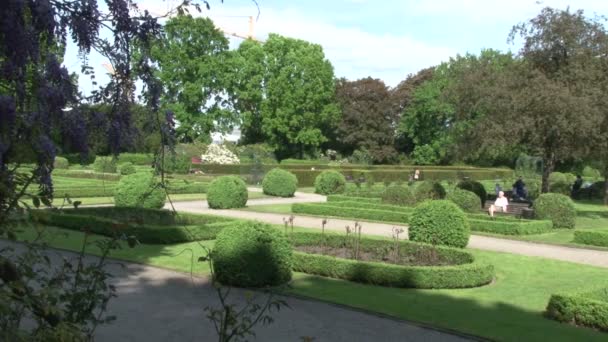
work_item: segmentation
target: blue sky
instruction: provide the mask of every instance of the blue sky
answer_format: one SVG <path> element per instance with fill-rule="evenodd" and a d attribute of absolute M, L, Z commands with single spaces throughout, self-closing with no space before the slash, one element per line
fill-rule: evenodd
<path fill-rule="evenodd" d="M 513 25 L 534 17 L 545 6 L 560 8 L 583 9 L 588 16 L 608 14 L 608 1 L 594 0 L 513 0 L 509 1 L 491 0 L 413 0 L 396 1 L 348 0 L 328 1 L 314 0 L 296 1 L 258 0 L 260 11 L 259 17 L 255 24 L 256 37 L 263 39 L 272 32 L 321 44 L 327 57 L 334 67 L 336 76 L 355 79 L 369 76 L 382 79 L 390 86 L 395 86 L 409 74 L 447 60 L 452 56 L 468 52 L 477 53 L 483 48 L 517 51 L 519 46 L 506 44 L 507 37 Z M 238 16 L 258 15 L 255 4 L 249 0 L 224 0 L 223 4 L 218 0 L 210 0 L 212 8 L 202 14 L 213 19 L 217 25 L 228 30 L 246 33 L 248 27 L 247 18 Z M 159 0 L 139 0 L 140 7 L 159 13 L 165 12 L 172 2 Z M 73 47 L 66 57 L 66 65 L 73 71 L 79 71 Z M 93 56 L 90 63 L 101 73 L 105 73 L 99 66 L 104 61 L 100 58 Z M 81 78 L 80 84 L 84 91 L 89 88 L 87 79 Z M 232 46 L 237 46 L 240 39 L 232 38 Z"/>

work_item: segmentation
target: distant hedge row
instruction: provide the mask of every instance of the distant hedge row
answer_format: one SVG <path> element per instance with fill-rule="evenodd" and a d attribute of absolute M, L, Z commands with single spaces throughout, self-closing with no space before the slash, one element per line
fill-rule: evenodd
<path fill-rule="evenodd" d="M 550 298 L 546 311 L 547 316 L 561 322 L 579 325 L 593 328 L 608 332 L 608 288 L 604 287 L 598 289 L 559 294 L 553 294 Z"/>
<path fill-rule="evenodd" d="M 97 186 L 85 186 L 87 187 L 79 186 L 69 187 L 65 186 L 54 188 L 54 196 L 58 198 L 66 195 L 72 198 L 87 197 L 109 197 L 113 196 L 116 188 L 116 184 L 110 184 L 106 186 L 99 185 Z M 195 194 L 199 193 L 202 194 L 207 192 L 208 187 L 208 183 L 191 183 L 187 184 L 168 184 L 168 194 Z"/>
<path fill-rule="evenodd" d="M 294 252 L 293 259 L 293 267 L 294 271 L 377 285 L 411 288 L 466 288 L 480 286 L 490 283 L 495 276 L 493 265 L 477 262 L 470 253 L 454 248 L 426 245 L 405 240 L 399 242 L 400 254 L 415 257 L 425 253 L 435 253 L 438 258 L 444 262 L 449 261 L 450 266 L 408 266 L 376 262 L 366 262 L 308 253 Z M 335 234 L 301 233 L 293 233 L 293 245 L 300 246 L 305 245 L 343 247 L 344 243 L 344 236 Z M 364 251 L 379 250 L 391 242 L 362 238 L 360 248 Z"/>
<path fill-rule="evenodd" d="M 596 246 L 608 247 L 608 230 L 576 230 L 574 233 L 574 242 L 577 243 Z"/>

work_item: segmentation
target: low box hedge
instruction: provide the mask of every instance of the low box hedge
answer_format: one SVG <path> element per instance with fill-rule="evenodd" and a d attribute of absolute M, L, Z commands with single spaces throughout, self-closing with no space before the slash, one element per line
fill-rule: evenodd
<path fill-rule="evenodd" d="M 113 183 L 105 186 L 101 185 L 91 186 L 85 186 L 75 185 L 72 187 L 61 186 L 54 189 L 54 196 L 57 198 L 61 198 L 67 195 L 71 198 L 96 197 L 109 197 L 113 196 L 117 185 Z M 169 183 L 167 190 L 169 194 L 202 194 L 207 193 L 208 183 L 195 183 L 183 184 L 185 183 L 173 184 Z"/>
<path fill-rule="evenodd" d="M 570 293 L 554 294 L 550 297 L 546 311 L 547 316 L 558 321 L 598 329 L 602 331 L 608 332 L 608 287 L 589 290 L 584 290 Z"/>
<path fill-rule="evenodd" d="M 439 247 L 407 241 L 400 241 L 400 253 L 415 254 L 425 250 L 434 252 L 440 257 L 452 260 L 455 264 L 448 266 L 410 266 L 391 264 L 379 262 L 367 262 L 309 253 L 295 252 L 293 256 L 294 271 L 364 283 L 386 286 L 410 288 L 467 288 L 481 286 L 489 283 L 493 280 L 495 273 L 492 265 L 475 261 L 474 257 L 469 252 L 447 247 Z M 292 240 L 295 246 L 305 245 L 342 247 L 345 242 L 345 237 L 337 234 L 293 233 Z M 393 243 L 386 240 L 378 240 L 361 238 L 361 250 L 378 249 Z"/>
<path fill-rule="evenodd" d="M 574 242 L 577 243 L 596 246 L 608 247 L 608 230 L 575 230 L 574 235 Z"/>
<path fill-rule="evenodd" d="M 120 153 L 118 156 L 118 162 L 121 163 L 129 162 L 135 165 L 143 165 L 150 166 L 154 161 L 154 155 L 145 153 Z"/>
<path fill-rule="evenodd" d="M 552 230 L 552 222 L 548 220 L 504 220 L 482 219 L 468 219 L 472 231 L 496 233 L 506 235 L 526 235 L 546 233 Z"/>
<path fill-rule="evenodd" d="M 386 210 L 368 209 L 338 206 L 325 204 L 303 203 L 296 203 L 292 205 L 292 212 L 294 213 L 315 215 L 324 216 L 342 217 L 346 218 L 361 219 L 373 221 L 381 221 L 403 223 L 407 223 L 409 219 L 409 213 L 388 211 Z"/>
<path fill-rule="evenodd" d="M 336 202 L 351 201 L 355 201 L 361 203 L 375 203 L 380 204 L 381 202 L 381 198 L 377 198 L 357 197 L 345 195 L 328 195 L 327 198 L 327 202 Z"/>
<path fill-rule="evenodd" d="M 411 213 L 414 209 L 414 207 L 409 207 L 394 205 L 378 203 L 369 202 L 349 201 L 341 201 L 337 202 L 331 202 L 327 205 L 337 206 L 343 208 L 352 208 L 371 209 L 388 211 L 392 211 L 406 213 Z"/>
<path fill-rule="evenodd" d="M 112 181 L 116 181 L 120 180 L 121 176 L 120 174 L 112 173 L 100 173 L 89 170 L 66 170 L 61 169 L 53 171 L 53 175 L 58 176 L 77 178 L 95 179 Z"/>

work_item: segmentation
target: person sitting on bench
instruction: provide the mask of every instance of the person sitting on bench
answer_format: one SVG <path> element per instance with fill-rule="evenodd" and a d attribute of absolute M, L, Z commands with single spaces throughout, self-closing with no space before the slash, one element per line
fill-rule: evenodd
<path fill-rule="evenodd" d="M 508 199 L 504 196 L 504 192 L 500 191 L 497 198 L 496 199 L 495 203 L 491 205 L 490 206 L 488 210 L 490 217 L 494 217 L 494 212 L 499 211 L 503 212 L 507 212 L 508 203 Z"/>

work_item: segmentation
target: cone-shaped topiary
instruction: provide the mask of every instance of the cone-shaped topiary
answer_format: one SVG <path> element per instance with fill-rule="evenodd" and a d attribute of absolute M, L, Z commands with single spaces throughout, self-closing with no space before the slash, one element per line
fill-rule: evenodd
<path fill-rule="evenodd" d="M 487 190 L 486 192 L 484 185 L 479 182 L 471 180 L 466 180 L 468 181 L 462 181 L 458 183 L 457 187 L 464 190 L 470 191 L 476 194 L 478 197 L 481 204 L 481 208 L 483 208 L 487 199 Z"/>
<path fill-rule="evenodd" d="M 212 261 L 216 280 L 225 285 L 244 287 L 257 287 L 281 285 L 292 279 L 292 247 L 288 240 L 281 231 L 267 224 L 259 222 L 239 222 L 225 228 L 218 234 L 212 253 Z"/>
<path fill-rule="evenodd" d="M 335 194 L 339 194 L 344 192 L 345 188 L 346 181 L 344 175 L 337 171 L 332 170 L 328 170 L 322 172 L 316 177 L 314 185 L 315 185 L 315 193 L 326 195 Z"/>
<path fill-rule="evenodd" d="M 382 195 L 382 203 L 397 205 L 406 206 L 411 206 L 415 205 L 416 201 L 415 197 L 409 188 L 402 186 L 394 185 L 386 188 Z"/>
<path fill-rule="evenodd" d="M 166 192 L 162 188 L 158 186 L 158 182 L 152 173 L 139 173 L 123 176 L 120 180 L 115 191 L 114 198 L 115 206 L 120 207 L 138 207 L 159 209 L 164 206 L 166 198 Z"/>
<path fill-rule="evenodd" d="M 554 228 L 575 228 L 576 214 L 576 210 L 573 201 L 568 196 L 554 193 L 546 193 L 541 195 L 535 200 L 534 204 L 535 214 L 538 219 L 543 219 L 552 220 Z"/>
<path fill-rule="evenodd" d="M 221 176 L 211 182 L 208 188 L 207 195 L 208 206 L 213 209 L 221 209 L 240 208 L 245 207 L 248 199 L 248 193 L 246 184 L 242 179 L 236 176 Z"/>
<path fill-rule="evenodd" d="M 292 173 L 288 171 L 278 168 L 274 168 L 267 173 L 264 178 L 262 182 L 262 186 L 264 194 L 273 196 L 286 197 L 292 197 L 297 189 L 298 180 L 296 176 Z"/>
<path fill-rule="evenodd" d="M 420 204 L 415 208 L 410 218 L 409 227 L 409 239 L 412 241 L 428 243 L 435 245 L 443 245 L 464 248 L 468 243 L 470 232 L 470 227 L 465 214 L 457 205 L 448 200 L 437 200 L 433 201 L 427 201 Z"/>
<path fill-rule="evenodd" d="M 428 200 L 442 199 L 446 197 L 446 192 L 444 188 L 441 184 L 437 182 L 427 181 L 422 181 L 416 186 L 415 191 L 416 202 L 422 202 Z"/>
<path fill-rule="evenodd" d="M 461 189 L 457 187 L 451 192 L 447 195 L 447 199 L 453 202 L 460 207 L 463 211 L 473 213 L 480 211 L 479 200 L 478 195 L 471 191 Z"/>

